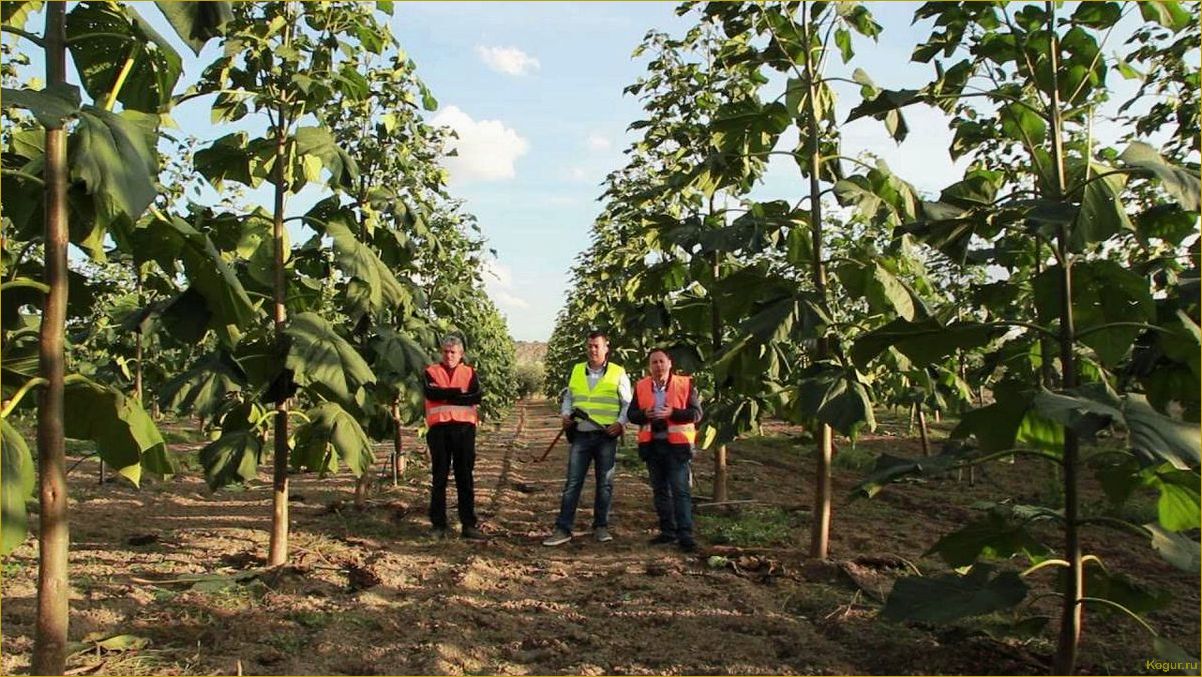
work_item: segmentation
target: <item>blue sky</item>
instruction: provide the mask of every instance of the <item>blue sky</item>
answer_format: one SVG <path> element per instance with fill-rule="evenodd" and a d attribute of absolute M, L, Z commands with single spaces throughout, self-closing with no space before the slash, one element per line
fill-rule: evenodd
<path fill-rule="evenodd" d="M 466 200 L 466 210 L 475 214 L 498 259 L 489 263 L 488 291 L 509 322 L 512 335 L 518 340 L 547 340 L 563 301 L 574 257 L 588 245 L 590 225 L 600 210 L 600 185 L 607 173 L 624 165 L 623 149 L 635 138 L 625 128 L 642 115 L 638 101 L 621 91 L 644 73 L 647 57 L 632 60 L 631 53 L 650 28 L 680 35 L 690 22 L 674 14 L 677 2 L 397 2 L 392 29 L 441 105 L 428 119 L 454 127 L 460 133 L 460 157 L 448 159 L 452 194 Z M 874 152 L 921 191 L 935 193 L 961 176 L 964 164 L 952 165 L 946 151 L 951 138 L 942 113 L 917 106 L 906 113 L 912 134 L 902 146 L 892 143 L 876 120 L 862 120 L 844 127 L 844 153 Z M 916 2 L 868 3 L 883 31 L 878 42 L 857 41 L 857 58 L 849 67 L 837 66 L 831 74 L 848 75 L 857 64 L 863 67 L 881 87 L 921 87 L 931 75 L 931 65 L 910 63 L 912 47 L 927 34 L 927 25 L 910 26 Z M 756 198 L 783 197 L 795 201 L 800 192 L 798 172 L 789 159 L 775 158 L 766 181 L 755 193 Z M 183 131 L 209 141 L 233 130 L 209 124 L 209 100 L 195 100 L 172 112 Z M 196 58 L 184 48 L 148 2 L 142 12 L 186 57 L 181 89 L 195 81 L 201 69 L 219 52 L 214 41 Z M 290 202 L 289 213 L 302 214 L 322 193 L 310 188 Z M 855 87 L 839 90 L 841 119 L 859 97 Z M 264 189 L 250 193 L 250 199 L 269 206 L 270 194 Z M 1110 55 L 1122 42 L 1114 38 L 1105 50 Z M 217 195 L 207 190 L 200 200 L 214 202 Z M 36 16 L 29 26 L 40 33 L 41 19 Z M 1111 84 L 1131 89 L 1115 77 Z M 791 149 L 796 138 L 781 140 Z"/>

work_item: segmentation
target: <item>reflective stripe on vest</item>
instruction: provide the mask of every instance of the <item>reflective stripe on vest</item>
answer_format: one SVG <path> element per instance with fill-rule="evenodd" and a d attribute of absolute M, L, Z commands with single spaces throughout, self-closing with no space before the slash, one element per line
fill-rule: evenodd
<path fill-rule="evenodd" d="M 428 427 L 440 424 L 453 422 L 477 424 L 477 405 L 454 405 L 444 401 L 426 399 L 425 405 L 425 420 Z M 466 393 L 470 386 L 474 371 L 472 367 L 461 363 L 448 374 L 446 369 L 440 362 L 426 367 L 426 373 L 438 388 L 454 388 Z"/>
<path fill-rule="evenodd" d="M 674 409 L 687 409 L 692 386 L 691 377 L 680 375 L 670 375 L 666 386 L 665 405 Z M 696 429 L 694 423 L 669 423 L 667 427 L 667 443 L 675 445 L 692 445 L 696 436 Z M 635 389 L 636 399 L 643 408 L 654 407 L 655 397 L 652 377 L 646 377 L 638 382 Z M 650 423 L 640 426 L 637 437 L 638 444 L 648 444 L 654 439 Z"/>
<path fill-rule="evenodd" d="M 617 421 L 621 412 L 621 403 L 618 390 L 618 386 L 622 376 L 627 372 L 618 365 L 610 363 L 594 388 L 590 390 L 586 371 L 587 363 L 579 363 L 574 366 L 569 379 L 569 390 L 572 396 L 573 406 L 586 411 L 593 420 L 602 425 L 608 425 Z"/>

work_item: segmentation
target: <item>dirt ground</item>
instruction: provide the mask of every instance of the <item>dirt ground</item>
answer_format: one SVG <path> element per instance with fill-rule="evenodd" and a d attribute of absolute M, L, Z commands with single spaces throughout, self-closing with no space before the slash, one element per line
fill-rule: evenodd
<path fill-rule="evenodd" d="M 433 540 L 426 518 L 428 474 L 417 440 L 405 438 L 415 457 L 398 487 L 379 472 L 388 452 L 382 445 L 365 509 L 352 506 L 354 483 L 350 477 L 291 476 L 291 561 L 282 570 L 263 572 L 271 495 L 266 481 L 246 490 L 211 493 L 197 471 L 137 489 L 121 481 L 97 485 L 95 464 L 87 460 L 72 472 L 71 639 L 80 643 L 67 664 L 71 674 L 1018 674 L 1049 672 L 1057 621 L 1030 640 L 1003 638 L 987 620 L 948 626 L 895 625 L 877 618 L 882 595 L 899 575 L 918 567 L 924 574 L 947 570 L 925 550 L 972 513 L 974 502 L 1009 497 L 1032 503 L 1049 490 L 1048 470 L 1030 461 L 992 465 L 974 486 L 954 478 L 893 486 L 872 500 L 845 501 L 861 472 L 838 466 L 830 562 L 806 564 L 812 465 L 795 440 L 798 430 L 775 427 L 768 436 L 731 445 L 730 500 L 753 502 L 697 509 L 702 552 L 690 555 L 646 542 L 656 531 L 646 474 L 631 448 L 620 453 L 611 526 L 615 540 L 601 545 L 591 539 L 592 474 L 577 514 L 577 537 L 565 547 L 542 548 L 558 508 L 567 456 L 562 442 L 545 463 L 522 463 L 520 458 L 543 453 L 559 421 L 549 405 L 536 401 L 480 436 L 476 474 L 477 504 L 489 541 Z M 1105 533 L 1090 533 L 1086 549 L 1139 582 L 1170 590 L 1172 603 L 1148 616 L 1153 628 L 1197 656 L 1199 652 L 1199 578 L 1165 566 L 1145 545 L 1122 542 Z M 35 613 L 36 544 L 30 539 L 3 562 L 2 668 L 5 675 L 28 672 Z M 1146 632 L 1130 619 L 1089 611 L 1079 663 L 1084 674 L 1149 674 L 1153 648 Z M 847 453 L 849 460 L 881 452 L 917 455 L 917 443 L 886 425 Z M 695 464 L 696 494 L 711 493 L 711 457 L 702 453 Z M 1044 597 L 1032 609 L 1056 616 L 1055 602 Z M 199 445 L 182 444 L 172 447 L 187 456 Z M 1045 592 L 1053 577 L 1031 582 Z"/>

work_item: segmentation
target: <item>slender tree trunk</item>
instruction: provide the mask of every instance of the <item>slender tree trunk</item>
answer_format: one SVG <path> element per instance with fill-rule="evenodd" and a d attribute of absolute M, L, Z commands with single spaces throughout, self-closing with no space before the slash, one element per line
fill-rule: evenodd
<path fill-rule="evenodd" d="M 280 390 L 275 404 L 273 486 L 273 512 L 269 547 L 268 566 L 284 565 L 288 557 L 289 515 L 288 497 L 289 483 L 287 474 L 289 457 L 288 434 L 288 396 L 285 388 Z M 284 261 L 284 215 L 286 187 L 284 166 L 287 161 L 285 111 L 280 110 L 277 120 L 279 126 L 276 130 L 275 189 L 273 234 L 274 246 L 274 323 L 277 345 L 284 346 L 286 314 L 285 306 L 286 288 Z"/>
<path fill-rule="evenodd" d="M 920 402 L 915 404 L 915 409 L 918 421 L 922 448 L 924 457 L 930 457 L 929 435 L 926 417 L 922 403 Z"/>
<path fill-rule="evenodd" d="M 393 486 L 399 485 L 399 477 L 403 475 L 406 469 L 407 461 L 404 451 L 403 444 L 402 427 L 398 400 L 393 402 L 390 411 L 394 426 L 393 449 L 391 461 Z"/>
<path fill-rule="evenodd" d="M 1065 560 L 1070 564 L 1063 599 L 1061 626 L 1055 664 L 1057 674 L 1074 674 L 1083 616 L 1083 564 L 1078 529 L 1079 500 L 1077 483 L 1079 444 L 1078 435 L 1066 426 L 1064 430 L 1063 479 L 1065 510 Z M 1069 231 L 1067 225 L 1060 225 L 1056 245 L 1061 268 L 1060 327 L 1059 343 L 1061 366 L 1061 383 L 1064 388 L 1075 388 L 1077 383 L 1074 349 L 1075 331 L 1072 303 L 1072 255 L 1068 248 Z M 1052 139 L 1052 157 L 1056 174 L 1056 199 L 1063 200 L 1066 190 L 1061 103 L 1058 91 L 1059 41 L 1057 32 L 1055 2 L 1045 2 L 1049 28 L 1051 35 L 1051 82 L 1050 123 Z"/>
<path fill-rule="evenodd" d="M 60 675 L 65 671 L 69 620 L 68 582 L 69 534 L 68 507 L 68 489 L 65 472 L 64 402 L 65 374 L 64 336 L 68 295 L 68 241 L 66 132 L 60 122 L 45 131 L 45 281 L 49 288 L 43 310 L 39 339 L 39 358 L 41 374 L 48 382 L 40 391 L 37 431 L 40 511 L 39 516 L 39 555 L 36 626 L 31 672 L 40 675 Z M 45 37 L 47 85 L 66 83 L 65 2 L 47 3 Z"/>
<path fill-rule="evenodd" d="M 714 458 L 713 502 L 726 502 L 728 495 L 727 448 L 723 443 L 715 449 Z M 712 348 L 714 356 L 721 350 L 722 328 L 719 307 L 715 296 L 711 293 L 712 315 Z M 721 256 L 716 250 L 713 254 L 713 278 L 716 284 L 720 276 Z M 714 211 L 713 198 L 711 195 L 709 211 L 712 217 Z M 717 388 L 715 388 L 715 399 L 719 398 Z"/>
<path fill-rule="evenodd" d="M 1050 389 L 1056 386 L 1056 378 L 1053 364 L 1054 356 L 1054 349 L 1048 338 L 1041 334 L 1038 339 L 1040 355 L 1040 367 L 1037 373 L 1037 378 L 1039 385 Z M 1043 265 L 1043 237 L 1035 235 L 1035 278 L 1042 273 Z"/>
<path fill-rule="evenodd" d="M 812 276 L 815 291 L 824 306 L 827 302 L 827 289 L 826 272 L 822 252 L 823 241 L 820 175 L 821 165 L 816 84 L 818 78 L 811 50 L 806 49 L 805 70 L 810 108 L 807 122 L 809 141 L 808 153 L 810 214 L 813 257 Z M 833 430 L 827 423 L 821 423 L 815 457 L 815 498 L 814 521 L 812 526 L 810 556 L 815 559 L 826 559 L 828 555 L 831 512 L 831 473 Z M 809 22 L 809 7 L 804 2 L 801 11 L 803 22 L 803 44 L 809 44 L 812 27 Z M 825 335 L 818 338 L 816 348 L 816 359 L 820 361 L 827 358 L 829 351 L 828 341 Z"/>

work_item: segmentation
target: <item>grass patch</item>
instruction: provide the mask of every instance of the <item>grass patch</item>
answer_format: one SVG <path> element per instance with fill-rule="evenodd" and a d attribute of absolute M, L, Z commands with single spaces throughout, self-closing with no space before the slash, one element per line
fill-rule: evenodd
<path fill-rule="evenodd" d="M 876 462 L 876 456 L 866 449 L 856 446 L 842 446 L 833 458 L 832 464 L 835 468 L 852 471 L 863 472 L 872 469 Z"/>
<path fill-rule="evenodd" d="M 320 611 L 303 610 L 295 612 L 291 614 L 291 619 L 306 629 L 319 629 L 327 626 L 333 619 L 333 614 L 328 612 Z"/>
<path fill-rule="evenodd" d="M 725 544 L 743 547 L 787 544 L 793 539 L 800 524 L 791 514 L 783 509 L 774 507 L 754 507 L 732 514 L 698 515 L 696 519 L 699 532 L 710 542 L 717 544 Z"/>

